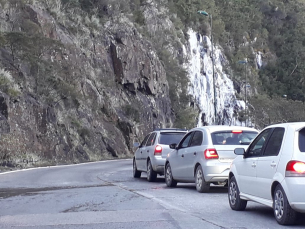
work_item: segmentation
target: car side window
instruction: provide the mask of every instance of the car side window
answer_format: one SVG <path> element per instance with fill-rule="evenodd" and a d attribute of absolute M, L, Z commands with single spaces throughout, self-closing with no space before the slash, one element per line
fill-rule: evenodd
<path fill-rule="evenodd" d="M 190 146 L 198 146 L 202 144 L 203 136 L 202 132 L 200 131 L 195 131 L 195 132 L 191 141 Z"/>
<path fill-rule="evenodd" d="M 303 129 L 299 131 L 299 140 L 298 138 L 299 142 L 299 148 L 301 152 L 305 152 L 305 128 L 303 128 Z"/>
<path fill-rule="evenodd" d="M 150 146 L 154 144 L 154 140 L 155 140 L 156 133 L 152 133 L 149 137 L 147 141 L 146 146 Z"/>
<path fill-rule="evenodd" d="M 184 148 L 188 147 L 190 141 L 194 133 L 195 132 L 191 132 L 187 134 L 184 138 L 179 145 L 179 148 Z"/>
<path fill-rule="evenodd" d="M 245 156 L 248 157 L 257 157 L 261 156 L 262 150 L 265 144 L 265 142 L 269 134 L 271 129 L 267 129 L 258 135 L 258 136 L 252 143 L 247 151 Z"/>
<path fill-rule="evenodd" d="M 140 148 L 144 146 L 145 146 L 146 143 L 150 135 L 149 133 L 144 139 L 139 147 Z"/>
<path fill-rule="evenodd" d="M 270 137 L 267 143 L 266 147 L 264 151 L 263 156 L 277 156 L 279 153 L 281 148 L 283 137 L 285 132 L 285 128 L 275 128 Z"/>

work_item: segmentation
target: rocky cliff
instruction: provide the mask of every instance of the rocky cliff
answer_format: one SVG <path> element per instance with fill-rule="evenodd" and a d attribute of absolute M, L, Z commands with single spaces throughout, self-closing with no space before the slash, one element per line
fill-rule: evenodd
<path fill-rule="evenodd" d="M 113 12 L 113 8 L 105 6 L 104 11 L 109 14 L 109 20 L 103 23 L 94 17 L 77 8 L 60 12 L 55 10 L 57 6 L 64 10 L 61 4 L 48 8 L 47 4 L 37 3 L 7 2 L 0 9 L 1 16 L 0 83 L 0 159 L 3 166 L 17 166 L 25 167 L 34 165 L 73 163 L 117 157 L 128 157 L 132 154 L 133 142 L 140 141 L 144 134 L 158 127 L 172 127 L 174 118 L 169 93 L 169 88 L 164 67 L 150 41 L 141 35 L 134 24 L 123 14 Z"/>

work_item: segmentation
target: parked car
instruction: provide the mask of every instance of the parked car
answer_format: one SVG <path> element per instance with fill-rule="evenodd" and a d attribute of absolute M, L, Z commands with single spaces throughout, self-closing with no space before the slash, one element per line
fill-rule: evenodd
<path fill-rule="evenodd" d="M 170 144 L 174 143 L 174 144 L 178 143 L 187 132 L 187 130 L 181 129 L 165 128 L 167 129 L 157 129 L 146 136 L 139 146 L 139 143 L 135 143 L 134 146 L 138 147 L 135 153 L 133 160 L 133 175 L 135 178 L 139 178 L 142 172 L 147 172 L 147 180 L 151 182 L 155 180 L 158 174 L 160 175 L 164 175 L 164 167 L 167 154 L 173 149 L 168 148 Z"/>
<path fill-rule="evenodd" d="M 294 224 L 298 217 L 298 213 L 305 213 L 305 197 L 304 193 L 305 189 L 305 122 L 291 123 L 278 124 L 267 127 L 257 136 L 249 146 L 247 150 L 240 148 L 235 149 L 235 154 L 239 155 L 233 162 L 230 170 L 229 179 L 228 197 L 231 208 L 237 211 L 246 209 L 247 201 L 254 201 L 273 208 L 274 215 L 278 223 L 283 225 Z"/>
<path fill-rule="evenodd" d="M 226 184 L 228 179 L 230 164 L 236 156 L 234 153 L 234 149 L 238 147 L 246 147 L 258 133 L 257 129 L 238 126 L 204 126 L 192 129 L 183 137 L 179 144 L 171 144 L 169 148 L 175 149 L 168 154 L 165 164 L 165 182 L 168 187 L 173 187 L 177 185 L 177 182 L 192 182 L 196 183 L 196 188 L 198 192 L 208 192 L 210 188 L 210 183 L 219 184 Z"/>

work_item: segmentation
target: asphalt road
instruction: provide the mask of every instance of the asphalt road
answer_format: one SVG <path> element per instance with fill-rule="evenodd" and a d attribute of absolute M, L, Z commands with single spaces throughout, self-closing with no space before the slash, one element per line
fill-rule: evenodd
<path fill-rule="evenodd" d="M 196 191 L 194 184 L 184 184 L 178 183 L 178 187 L 170 189 L 166 187 L 163 177 L 159 177 L 155 183 L 146 182 L 146 174 L 142 174 L 141 178 L 137 179 L 132 177 L 132 160 L 120 160 L 118 161 L 109 161 L 67 166 L 40 168 L 0 174 L 0 228 L 11 228 L 42 229 L 57 228 L 61 229 L 100 228 L 112 229 L 117 228 L 130 228 L 134 229 L 159 228 L 215 229 L 222 228 L 240 229 L 253 228 L 287 228 L 277 224 L 274 218 L 272 209 L 255 203 L 249 203 L 245 211 L 241 212 L 232 211 L 229 206 L 227 198 L 227 188 L 219 186 L 212 186 L 210 193 L 201 194 Z M 289 228 L 305 228 L 305 214 L 298 225 Z"/>

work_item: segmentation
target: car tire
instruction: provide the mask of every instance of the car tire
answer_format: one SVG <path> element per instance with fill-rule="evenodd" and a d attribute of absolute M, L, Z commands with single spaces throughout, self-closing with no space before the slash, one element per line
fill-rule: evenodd
<path fill-rule="evenodd" d="M 210 183 L 208 183 L 205 181 L 203 171 L 201 165 L 199 165 L 196 170 L 195 176 L 196 190 L 200 193 L 205 193 L 209 191 L 210 189 Z"/>
<path fill-rule="evenodd" d="M 240 198 L 240 195 L 239 188 L 236 181 L 235 177 L 234 176 L 229 179 L 228 190 L 228 197 L 230 206 L 232 210 L 241 211 L 245 210 L 245 209 L 247 205 L 247 201 Z"/>
<path fill-rule="evenodd" d="M 292 225 L 296 223 L 297 219 L 298 213 L 292 209 L 289 203 L 286 195 L 285 192 L 280 184 L 278 184 L 275 189 L 274 191 L 273 200 L 273 207 L 274 215 L 276 219 L 277 222 L 282 225 Z"/>
<path fill-rule="evenodd" d="M 155 181 L 157 177 L 157 173 L 153 170 L 153 168 L 151 164 L 151 163 L 150 159 L 147 163 L 147 179 L 150 183 L 151 182 Z"/>
<path fill-rule="evenodd" d="M 136 161 L 134 158 L 133 163 L 133 177 L 136 178 L 140 178 L 141 176 L 141 171 L 137 170 Z"/>
<path fill-rule="evenodd" d="M 165 174 L 165 181 L 167 186 L 170 187 L 176 187 L 177 183 L 177 181 L 173 179 L 171 167 L 169 163 L 167 165 L 166 163 Z"/>

